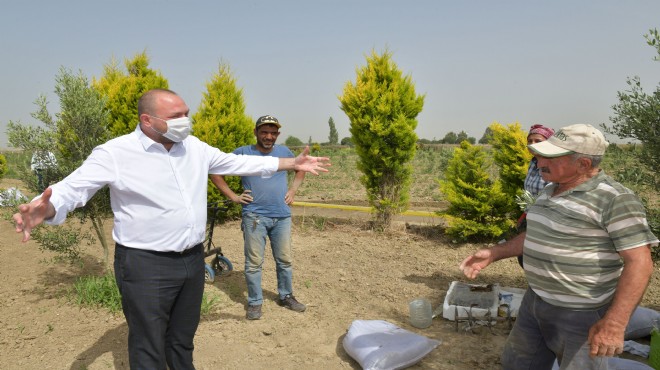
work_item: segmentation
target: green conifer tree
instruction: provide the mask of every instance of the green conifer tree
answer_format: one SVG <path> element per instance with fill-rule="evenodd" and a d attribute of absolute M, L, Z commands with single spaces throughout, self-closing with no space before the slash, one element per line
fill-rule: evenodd
<path fill-rule="evenodd" d="M 516 202 L 516 196 L 519 196 L 524 191 L 524 182 L 532 155 L 527 148 L 526 133 L 518 122 L 510 124 L 505 127 L 497 122 L 493 122 L 489 127 L 491 133 L 490 138 L 490 143 L 492 146 L 493 159 L 499 170 L 499 178 L 502 187 L 502 191 L 508 196 L 509 203 L 505 210 L 512 218 L 517 218 L 521 212 Z"/>
<path fill-rule="evenodd" d="M 337 129 L 336 129 L 334 121 L 332 117 L 330 117 L 328 121 L 329 127 L 329 144 L 332 145 L 337 145 L 339 141 L 339 138 Z"/>
<path fill-rule="evenodd" d="M 513 227 L 514 222 L 508 218 L 504 209 L 508 202 L 507 195 L 503 192 L 499 181 L 492 181 L 489 177 L 487 169 L 489 166 L 487 154 L 483 147 L 472 145 L 464 140 L 456 149 L 446 168 L 444 180 L 440 181 L 440 190 L 450 205 L 447 210 L 440 213 L 448 222 L 446 233 L 460 240 L 465 240 L 473 238 L 482 239 L 493 239 L 501 236 Z"/>
<path fill-rule="evenodd" d="M 117 62 L 114 58 L 104 66 L 104 74 L 99 80 L 93 79 L 92 84 L 106 99 L 106 103 L 110 113 L 109 129 L 113 138 L 134 131 L 138 122 L 137 103 L 140 96 L 151 89 L 158 88 L 168 89 L 168 81 L 157 71 L 148 68 L 149 59 L 145 51 L 135 55 L 131 60 L 125 59 L 126 74 L 120 69 Z"/>
<path fill-rule="evenodd" d="M 194 123 L 193 128 L 193 134 L 201 140 L 225 152 L 230 153 L 238 147 L 255 143 L 254 130 L 254 123 L 251 117 L 245 113 L 245 106 L 242 89 L 237 87 L 236 82 L 227 63 L 221 62 L 217 71 L 206 84 L 207 91 L 203 94 L 203 98 L 196 112 L 193 116 Z M 208 204 L 221 201 L 225 198 L 209 179 Z M 224 178 L 231 189 L 238 194 L 243 193 L 239 176 L 229 176 Z M 236 205 L 231 205 L 228 215 L 234 216 L 239 214 L 241 208 Z"/>
<path fill-rule="evenodd" d="M 0 155 L 0 179 L 2 179 L 6 173 L 8 168 L 7 165 L 7 161 L 5 156 L 1 154 Z"/>
<path fill-rule="evenodd" d="M 416 117 L 422 111 L 424 96 L 416 94 L 413 81 L 410 76 L 404 76 L 392 60 L 390 52 L 385 51 L 381 56 L 372 51 L 371 56 L 367 57 L 367 65 L 358 69 L 355 83 L 349 82 L 344 87 L 343 96 L 340 97 L 341 107 L 350 120 L 350 130 L 358 157 L 357 166 L 362 173 L 361 182 L 365 186 L 369 203 L 375 210 L 374 226 L 378 229 L 385 229 L 391 226 L 392 216 L 407 209 L 412 170 L 411 162 L 415 154 L 417 137 L 415 130 L 417 123 Z"/>

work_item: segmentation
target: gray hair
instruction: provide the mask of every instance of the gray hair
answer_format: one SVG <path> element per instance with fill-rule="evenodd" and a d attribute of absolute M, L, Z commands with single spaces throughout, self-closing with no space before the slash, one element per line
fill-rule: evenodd
<path fill-rule="evenodd" d="M 573 153 L 571 156 L 574 162 L 581 158 L 585 158 L 590 159 L 591 163 L 591 168 L 598 168 L 598 167 L 602 160 L 603 159 L 603 155 L 591 155 L 579 153 Z"/>

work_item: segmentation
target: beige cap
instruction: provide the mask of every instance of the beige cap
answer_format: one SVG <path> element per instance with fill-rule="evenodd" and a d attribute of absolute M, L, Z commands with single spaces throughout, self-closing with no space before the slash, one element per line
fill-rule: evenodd
<path fill-rule="evenodd" d="M 596 128 L 588 124 L 575 124 L 561 128 L 545 141 L 529 145 L 529 149 L 536 154 L 545 157 L 557 157 L 575 153 L 590 155 L 603 155 L 609 144 L 605 139 L 604 135 Z"/>

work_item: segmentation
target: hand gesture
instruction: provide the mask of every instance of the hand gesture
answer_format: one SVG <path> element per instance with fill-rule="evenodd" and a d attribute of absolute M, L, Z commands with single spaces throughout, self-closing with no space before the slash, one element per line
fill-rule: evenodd
<path fill-rule="evenodd" d="M 318 157 L 310 156 L 309 153 L 310 151 L 309 146 L 306 146 L 302 153 L 298 155 L 295 159 L 294 165 L 294 169 L 297 171 L 309 172 L 315 175 L 318 175 L 318 172 L 328 172 L 327 167 L 331 166 L 330 159 L 327 157 Z"/>
<path fill-rule="evenodd" d="M 55 209 L 50 202 L 50 198 L 52 194 L 52 188 L 47 188 L 43 193 L 41 197 L 27 204 L 22 204 L 18 206 L 19 213 L 13 214 L 13 219 L 15 223 L 15 229 L 17 233 L 23 233 L 23 237 L 22 242 L 27 242 L 30 238 L 31 231 L 46 219 L 51 218 L 55 215 Z"/>
<path fill-rule="evenodd" d="M 489 264 L 493 262 L 492 250 L 488 249 L 481 249 L 474 253 L 473 255 L 469 256 L 462 261 L 459 267 L 466 277 L 472 279 L 476 278 L 482 269 L 486 268 Z"/>

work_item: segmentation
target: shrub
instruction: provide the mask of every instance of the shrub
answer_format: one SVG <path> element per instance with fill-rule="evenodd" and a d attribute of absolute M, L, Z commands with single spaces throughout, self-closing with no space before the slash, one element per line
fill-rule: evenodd
<path fill-rule="evenodd" d="M 8 170 L 7 164 L 7 160 L 5 156 L 1 154 L 0 155 L 0 179 L 4 177 Z"/>
<path fill-rule="evenodd" d="M 470 145 L 467 141 L 463 141 L 454 153 L 445 171 L 445 179 L 440 182 L 440 190 L 450 204 L 447 210 L 439 213 L 448 221 L 447 234 L 462 241 L 472 238 L 481 238 L 492 239 L 500 237 L 513 227 L 514 223 L 508 216 L 506 210 L 509 203 L 508 196 L 503 192 L 500 181 L 491 181 L 487 172 L 487 154 L 482 147 Z"/>
<path fill-rule="evenodd" d="M 357 166 L 362 173 L 361 182 L 365 187 L 369 203 L 374 209 L 374 220 L 376 229 L 386 229 L 391 226 L 392 216 L 407 209 L 408 205 L 412 169 L 411 162 L 415 156 L 417 136 L 414 130 L 418 124 L 416 118 L 423 108 L 424 96 L 416 93 L 411 77 L 403 74 L 392 60 L 390 52 L 386 52 L 378 56 L 374 51 L 367 59 L 367 65 L 358 70 L 355 83 L 349 82 L 344 87 L 343 94 L 340 98 L 341 108 L 349 118 L 351 135 L 359 158 Z"/>

